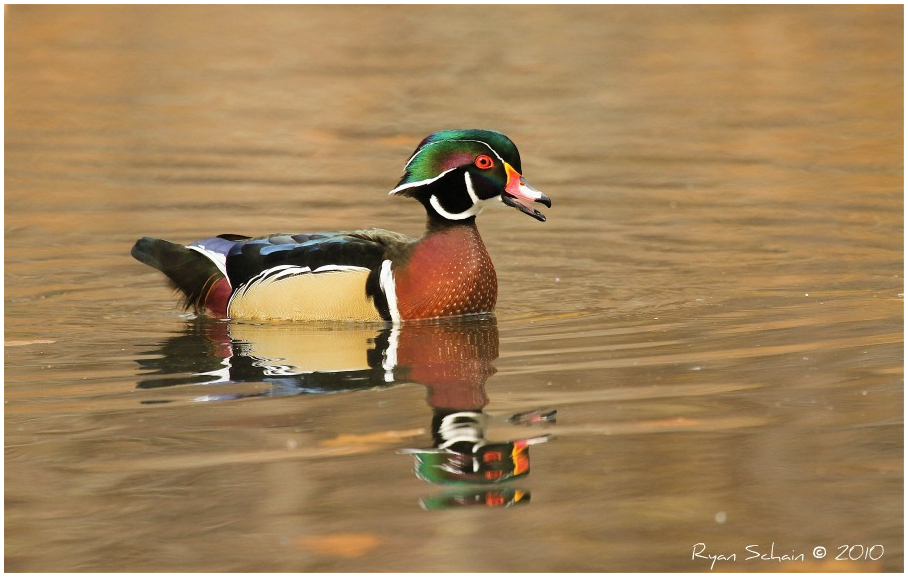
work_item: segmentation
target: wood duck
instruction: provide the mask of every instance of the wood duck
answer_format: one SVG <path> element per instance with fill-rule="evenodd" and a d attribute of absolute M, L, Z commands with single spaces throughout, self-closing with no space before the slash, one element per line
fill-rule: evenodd
<path fill-rule="evenodd" d="M 503 134 L 488 130 L 471 129 L 438 131 L 423 140 L 407 162 L 402 179 L 389 194 L 415 198 L 424 206 L 428 216 L 425 234 L 417 239 L 383 229 L 295 234 L 277 234 L 253 238 L 230 233 L 184 245 L 146 237 L 137 241 L 131 252 L 136 259 L 162 271 L 185 297 L 184 307 L 221 318 L 301 320 L 404 321 L 493 312 L 497 298 L 497 276 L 474 220 L 487 204 L 500 202 L 543 222 L 546 218 L 531 205 L 536 202 L 551 208 L 551 199 L 528 185 L 522 175 L 519 153 L 513 142 Z"/>

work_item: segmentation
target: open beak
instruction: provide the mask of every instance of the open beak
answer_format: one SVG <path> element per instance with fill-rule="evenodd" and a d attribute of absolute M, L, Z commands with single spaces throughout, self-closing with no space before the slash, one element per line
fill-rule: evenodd
<path fill-rule="evenodd" d="M 546 219 L 544 215 L 530 204 L 534 202 L 540 203 L 551 209 L 551 200 L 544 194 L 530 186 L 523 177 L 523 176 L 507 163 L 503 163 L 505 168 L 508 179 L 504 190 L 501 195 L 501 199 L 505 205 L 511 206 L 530 216 L 540 221 L 544 222 Z"/>

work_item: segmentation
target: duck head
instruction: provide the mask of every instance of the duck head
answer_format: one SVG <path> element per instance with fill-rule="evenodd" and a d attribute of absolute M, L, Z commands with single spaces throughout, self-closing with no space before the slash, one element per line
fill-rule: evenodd
<path fill-rule="evenodd" d="M 405 172 L 399 183 L 390 193 L 416 198 L 425 206 L 430 216 L 449 221 L 458 221 L 474 218 L 488 203 L 501 202 L 541 221 L 545 221 L 545 216 L 532 206 L 535 202 L 551 208 L 551 200 L 544 194 L 530 186 L 521 174 L 520 154 L 513 142 L 503 134 L 491 130 L 470 129 L 441 131 L 430 135 L 421 142 L 405 166 Z"/>

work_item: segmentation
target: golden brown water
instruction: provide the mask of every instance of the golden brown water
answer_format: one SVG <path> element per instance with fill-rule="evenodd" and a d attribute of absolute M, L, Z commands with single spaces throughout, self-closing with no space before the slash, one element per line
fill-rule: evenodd
<path fill-rule="evenodd" d="M 711 564 L 725 571 L 903 571 L 903 7 L 621 7 L 487 6 L 263 7 L 259 8 L 8 6 L 5 21 L 5 569 L 16 571 L 708 571 Z M 415 202 L 387 197 L 417 141 L 438 129 L 475 126 L 501 130 L 518 143 L 527 179 L 554 199 L 543 225 L 512 210 L 485 211 L 478 222 L 499 274 L 498 319 L 391 332 L 349 327 L 207 323 L 181 317 L 162 276 L 128 257 L 134 239 L 146 235 L 186 242 L 218 233 L 297 232 L 378 226 L 418 235 L 424 217 Z M 415 477 L 410 449 L 432 447 L 433 416 L 452 408 L 473 411 L 488 442 L 553 437 L 532 447 L 532 473 L 502 484 L 444 488 Z M 537 409 L 558 410 L 555 423 L 511 424 L 507 417 Z"/>

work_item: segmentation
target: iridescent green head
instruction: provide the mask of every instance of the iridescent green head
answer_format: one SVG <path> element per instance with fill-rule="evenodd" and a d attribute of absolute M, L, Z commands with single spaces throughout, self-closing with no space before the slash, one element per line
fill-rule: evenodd
<path fill-rule="evenodd" d="M 513 142 L 505 135 L 494 131 L 477 129 L 443 131 L 432 134 L 422 141 L 405 166 L 405 172 L 398 185 L 390 193 L 413 197 L 421 201 L 432 216 L 451 221 L 468 219 L 476 216 L 489 201 L 500 201 L 542 221 L 546 218 L 528 203 L 538 202 L 550 208 L 551 202 L 547 196 L 529 186 L 522 176 L 519 152 Z"/>

